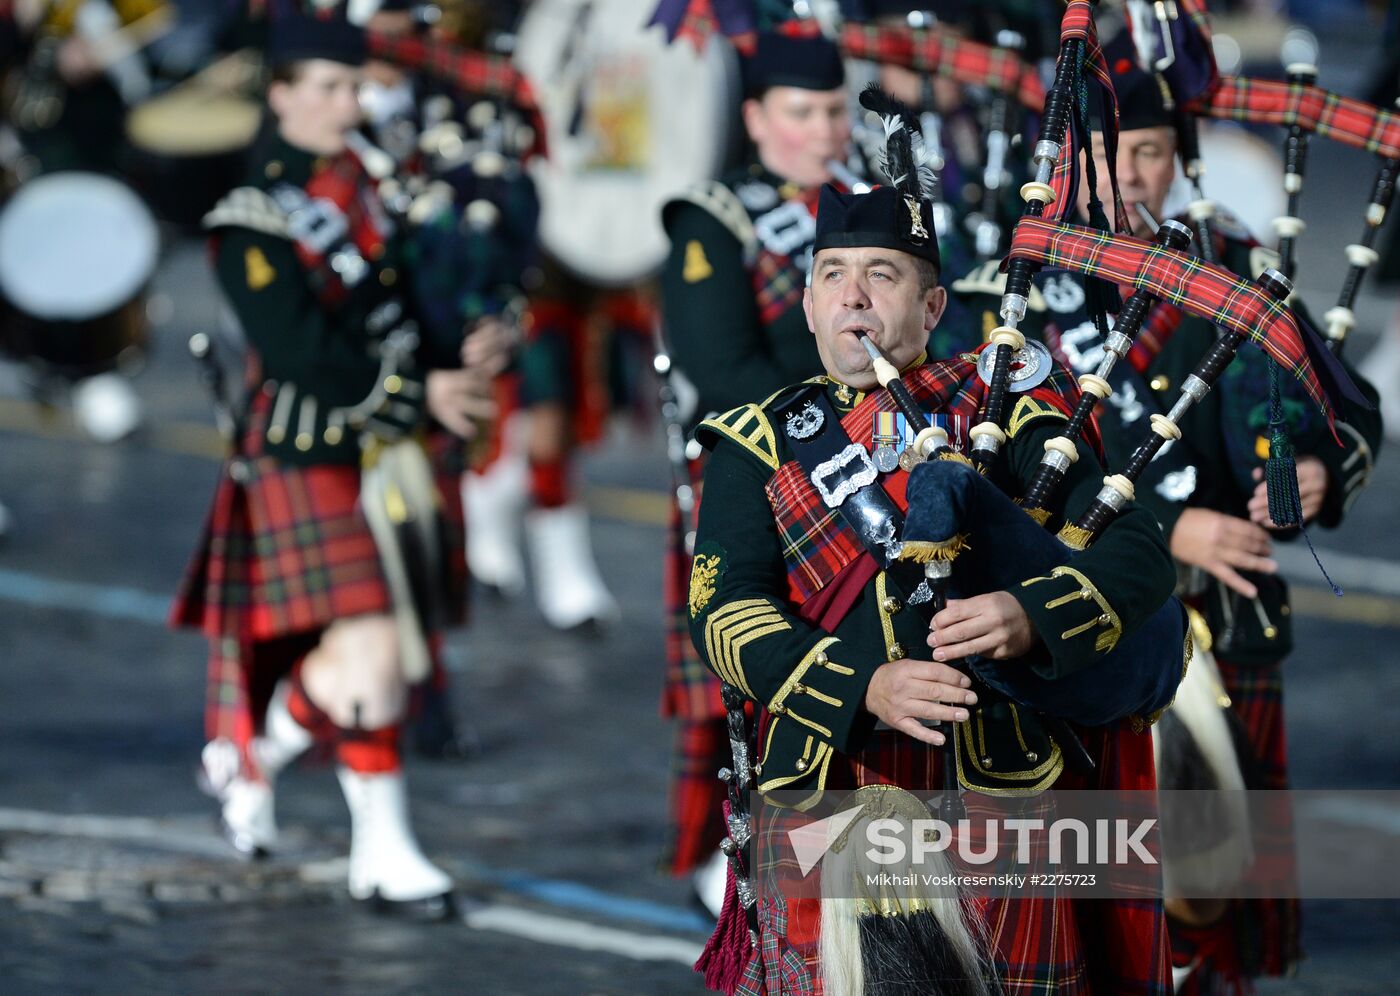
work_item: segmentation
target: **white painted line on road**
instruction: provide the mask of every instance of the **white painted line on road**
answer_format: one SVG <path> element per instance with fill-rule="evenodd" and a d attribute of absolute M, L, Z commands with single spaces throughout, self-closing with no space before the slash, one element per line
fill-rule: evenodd
<path fill-rule="evenodd" d="M 490 904 L 467 911 L 462 918 L 467 926 L 581 950 L 606 952 L 638 960 L 674 961 L 691 966 L 701 953 L 702 945 L 682 938 L 623 930 L 521 907 Z M 227 843 L 215 832 L 208 817 L 184 816 L 162 819 L 61 813 L 0 807 L 0 831 L 123 842 L 233 862 Z M 667 929 L 706 930 L 709 924 L 692 911 L 596 890 L 577 883 L 537 878 L 505 869 L 483 869 L 482 879 L 504 891 L 545 904 L 581 910 L 597 916 L 649 924 Z M 298 874 L 305 883 L 327 885 L 344 879 L 349 862 L 342 857 L 302 862 Z"/>
<path fill-rule="evenodd" d="M 638 960 L 679 962 L 688 966 L 693 965 L 702 952 L 702 945 L 681 939 L 630 932 L 510 906 L 489 905 L 467 912 L 463 917 L 464 922 L 473 929 L 503 933 L 543 943 L 589 951 L 599 951 Z"/>
<path fill-rule="evenodd" d="M 1345 591 L 1352 589 L 1400 597 L 1400 563 L 1382 559 L 1351 554 L 1331 549 L 1317 548 L 1318 556 L 1331 578 Z M 1272 555 L 1279 565 L 1280 571 L 1292 580 L 1315 584 L 1323 583 L 1316 564 L 1306 546 L 1275 544 Z"/>
<path fill-rule="evenodd" d="M 223 858 L 230 858 L 230 848 L 212 830 L 213 821 L 208 817 L 192 817 L 175 820 L 134 817 L 117 817 L 93 815 L 76 815 L 10 808 L 0 808 L 0 831 L 147 844 L 181 852 Z"/>

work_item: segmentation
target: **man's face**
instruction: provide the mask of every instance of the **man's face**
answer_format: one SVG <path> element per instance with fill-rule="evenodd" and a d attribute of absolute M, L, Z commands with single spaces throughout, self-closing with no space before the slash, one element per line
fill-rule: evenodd
<path fill-rule="evenodd" d="M 1164 126 L 1123 131 L 1118 135 L 1117 176 L 1133 234 L 1145 238 L 1151 236 L 1151 230 L 1134 205 L 1141 204 L 1158 220 L 1162 219 L 1165 200 L 1176 175 L 1175 157 L 1176 143 L 1174 130 Z M 1106 154 L 1101 132 L 1092 132 L 1099 195 L 1111 217 L 1112 192 L 1108 179 Z M 1080 212 L 1087 215 L 1088 191 L 1082 184 L 1079 193 Z"/>
<path fill-rule="evenodd" d="M 832 179 L 826 165 L 831 159 L 843 159 L 851 133 L 845 90 L 820 91 L 781 86 L 769 88 L 760 100 L 746 100 L 743 105 L 743 116 L 748 135 L 757 147 L 760 162 L 778 176 L 804 187 L 817 186 Z"/>
<path fill-rule="evenodd" d="M 915 256 L 898 251 L 875 247 L 824 249 L 815 255 L 810 286 L 804 293 L 804 310 L 826 372 L 835 379 L 864 391 L 878 386 L 869 357 L 857 333 L 866 333 L 898 369 L 907 366 L 925 349 L 931 330 L 936 326 L 946 303 L 946 291 L 936 286 L 922 291 Z"/>
<path fill-rule="evenodd" d="M 345 148 L 344 134 L 359 123 L 361 112 L 357 97 L 361 74 L 357 68 L 330 60 L 309 60 L 299 65 L 295 78 L 290 82 L 274 82 L 269 90 L 268 102 L 278 120 L 279 132 L 292 145 L 318 155 L 336 155 Z"/>

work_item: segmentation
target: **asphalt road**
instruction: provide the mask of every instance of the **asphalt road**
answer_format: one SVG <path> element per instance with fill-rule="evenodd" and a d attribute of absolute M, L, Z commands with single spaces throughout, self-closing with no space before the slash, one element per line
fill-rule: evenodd
<path fill-rule="evenodd" d="M 600 639 L 554 636 L 527 603 L 478 602 L 475 623 L 449 640 L 456 710 L 482 742 L 479 755 L 459 763 L 411 762 L 415 816 L 426 848 L 459 877 L 465 899 L 462 921 L 433 927 L 383 922 L 341 896 L 347 819 L 333 777 L 325 768 L 285 775 L 278 806 L 289 849 L 269 862 L 250 866 L 228 855 L 214 830 L 212 805 L 194 789 L 193 770 L 201 746 L 204 646 L 199 636 L 167 632 L 160 622 L 214 488 L 216 439 L 182 342 L 218 317 L 199 245 L 172 241 L 156 285 L 165 310 L 151 364 L 138 380 L 148 406 L 149 428 L 114 448 L 82 440 L 66 412 L 35 409 L 0 373 L 0 493 L 18 526 L 0 546 L 0 981 L 4 992 L 238 992 L 681 993 L 702 991 L 688 967 L 708 931 L 685 886 L 658 873 L 669 733 L 657 713 L 662 643 L 658 599 L 666 471 L 656 428 L 623 427 L 583 461 L 603 572 L 622 604 L 623 622 Z M 1400 463 L 1384 456 L 1369 490 L 1342 531 L 1315 539 L 1346 577 L 1347 599 L 1331 599 L 1303 551 L 1285 563 L 1298 588 L 1297 651 L 1287 667 L 1291 767 L 1298 787 L 1400 788 L 1400 673 L 1395 646 L 1400 630 L 1400 530 L 1395 529 Z M 1400 902 L 1308 902 L 1304 935 L 1310 958 L 1298 978 L 1261 986 L 1264 993 L 1390 993 L 1400 975 Z M 1343 268 L 1337 246 L 1354 239 L 1371 168 L 1365 156 L 1315 142 L 1304 214 L 1311 227 L 1299 285 L 1317 315 L 1330 306 Z M 1396 297 L 1370 291 L 1363 297 L 1357 356 L 1396 307 Z"/>

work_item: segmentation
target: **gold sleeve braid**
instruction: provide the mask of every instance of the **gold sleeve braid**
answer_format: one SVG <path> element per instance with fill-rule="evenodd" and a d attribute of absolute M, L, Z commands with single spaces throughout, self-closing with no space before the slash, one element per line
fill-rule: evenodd
<path fill-rule="evenodd" d="M 744 672 L 742 657 L 743 648 L 754 641 L 770 635 L 791 630 L 791 626 L 771 602 L 762 598 L 739 599 L 714 610 L 705 623 L 706 652 L 711 666 L 722 680 L 738 688 L 749 698 L 757 700 Z"/>

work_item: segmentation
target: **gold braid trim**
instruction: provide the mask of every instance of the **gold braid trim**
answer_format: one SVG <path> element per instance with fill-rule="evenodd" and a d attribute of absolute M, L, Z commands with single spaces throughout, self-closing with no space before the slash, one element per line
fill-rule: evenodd
<path fill-rule="evenodd" d="M 897 559 L 903 561 L 911 561 L 922 564 L 953 561 L 962 551 L 970 548 L 966 534 L 958 534 L 947 540 L 941 541 L 903 541 Z"/>
<path fill-rule="evenodd" d="M 1071 523 L 1066 523 L 1058 532 L 1057 537 L 1062 543 L 1071 549 L 1081 551 L 1086 549 L 1093 537 L 1091 532 Z"/>
<path fill-rule="evenodd" d="M 1044 526 L 1048 523 L 1051 514 L 1049 510 L 1041 508 L 1028 508 L 1022 507 L 1022 510 L 1034 521 L 1039 525 Z"/>
<path fill-rule="evenodd" d="M 945 448 L 938 453 L 936 459 L 942 461 L 961 463 L 968 466 L 975 466 L 974 462 L 966 455 L 950 448 Z"/>

